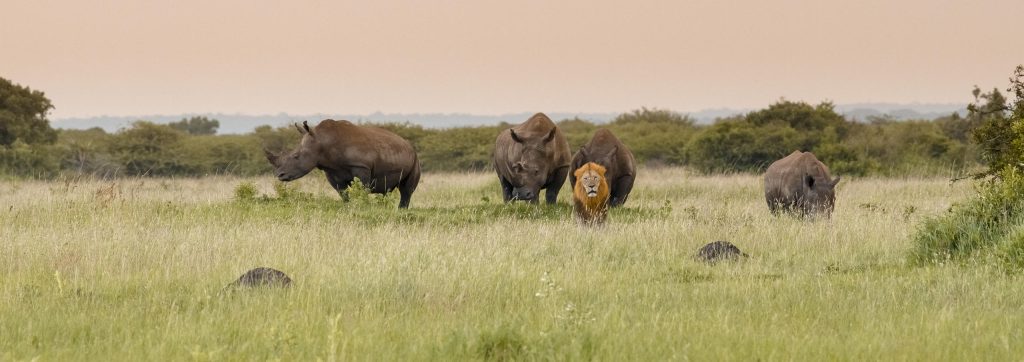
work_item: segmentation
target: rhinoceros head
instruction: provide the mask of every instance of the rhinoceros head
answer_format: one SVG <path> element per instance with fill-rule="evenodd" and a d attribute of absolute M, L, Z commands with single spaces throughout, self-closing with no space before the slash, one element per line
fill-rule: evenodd
<path fill-rule="evenodd" d="M 546 156 L 548 147 L 555 136 L 556 128 L 552 128 L 548 133 L 534 137 L 523 137 L 510 128 L 512 139 L 521 146 L 521 150 L 518 154 L 518 159 L 513 158 L 509 167 L 510 181 L 513 187 L 512 195 L 515 200 L 536 201 L 541 187 L 547 183 L 551 169 L 550 160 Z"/>
<path fill-rule="evenodd" d="M 304 120 L 302 127 L 295 125 L 296 128 L 303 136 L 299 146 L 294 150 L 290 152 L 281 154 L 274 154 L 268 150 L 264 149 L 265 154 L 268 160 L 274 168 L 274 175 L 280 180 L 285 182 L 294 180 L 302 177 L 316 167 L 317 163 L 320 145 L 313 132 Z"/>
<path fill-rule="evenodd" d="M 810 214 L 823 213 L 828 216 L 834 208 L 835 202 L 835 186 L 840 181 L 840 177 L 838 176 L 831 180 L 826 177 L 817 177 L 809 175 L 805 175 L 803 180 L 805 192 L 803 196 L 804 201 L 801 206 L 803 214 Z"/>

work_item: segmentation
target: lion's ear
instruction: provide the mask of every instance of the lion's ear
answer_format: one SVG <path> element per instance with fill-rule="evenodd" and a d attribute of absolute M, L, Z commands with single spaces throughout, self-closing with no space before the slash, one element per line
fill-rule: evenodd
<path fill-rule="evenodd" d="M 573 173 L 575 177 L 577 180 L 582 179 L 582 176 L 585 171 L 586 164 L 582 166 L 578 167 Z"/>

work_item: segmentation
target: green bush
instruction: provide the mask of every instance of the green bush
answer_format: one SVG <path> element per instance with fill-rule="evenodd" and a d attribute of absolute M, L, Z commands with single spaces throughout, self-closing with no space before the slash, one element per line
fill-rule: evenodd
<path fill-rule="evenodd" d="M 730 172 L 735 171 L 756 172 L 765 168 L 772 162 L 800 148 L 800 136 L 797 130 L 787 126 L 777 124 L 762 126 L 756 126 L 745 120 L 736 118 L 721 120 L 697 134 L 688 146 L 690 165 L 702 172 Z"/>
<path fill-rule="evenodd" d="M 56 146 L 60 163 L 60 170 L 65 173 L 80 175 L 91 175 L 101 177 L 108 177 L 116 175 L 123 168 L 122 164 L 111 155 L 109 148 L 113 136 L 107 133 L 102 128 L 93 128 L 85 130 L 59 130 Z"/>
<path fill-rule="evenodd" d="M 190 172 L 189 176 L 197 176 L 215 174 L 227 174 L 247 176 L 270 173 L 271 166 L 265 157 L 258 139 L 249 135 L 222 135 L 220 136 L 193 136 L 183 138 L 179 145 L 179 156 L 184 169 Z"/>
<path fill-rule="evenodd" d="M 234 194 L 236 201 L 252 201 L 256 200 L 258 194 L 258 190 L 255 184 L 248 181 L 240 183 L 235 187 Z"/>
<path fill-rule="evenodd" d="M 566 119 L 558 122 L 558 126 L 566 137 L 569 144 L 571 152 L 574 154 L 580 147 L 589 142 L 594 133 L 599 127 L 595 124 L 589 121 L 581 119 L 577 117 L 578 118 Z"/>
<path fill-rule="evenodd" d="M 58 175 L 58 170 L 59 161 L 55 156 L 54 147 L 49 145 L 41 144 L 30 145 L 17 140 L 8 146 L 0 146 L 0 174 L 3 174 L 22 177 L 43 178 L 48 178 Z"/>
<path fill-rule="evenodd" d="M 424 171 L 474 171 L 491 170 L 494 145 L 497 135 L 505 128 L 498 126 L 484 126 L 480 127 L 465 127 L 449 129 L 430 134 L 422 138 L 417 146 L 419 160 Z"/>
<path fill-rule="evenodd" d="M 114 158 L 124 165 L 124 170 L 128 175 L 135 176 L 149 175 L 154 176 L 167 176 L 187 174 L 191 171 L 182 160 L 181 140 L 187 136 L 182 132 L 165 125 L 159 125 L 144 121 L 137 121 L 129 128 L 119 131 L 111 141 L 109 149 Z"/>
<path fill-rule="evenodd" d="M 362 207 L 374 206 L 381 207 L 389 207 L 398 203 L 398 194 L 397 190 L 383 195 L 379 194 L 373 194 L 369 187 L 365 186 L 359 178 L 355 178 L 347 188 L 340 192 L 342 200 L 355 206 Z"/>
<path fill-rule="evenodd" d="M 783 101 L 771 105 L 766 109 L 750 113 L 744 116 L 722 119 L 700 131 L 687 146 L 688 164 L 703 172 L 759 172 L 775 161 L 797 150 L 814 152 L 817 157 L 832 169 L 833 173 L 860 175 L 868 173 L 872 168 L 872 164 L 864 159 L 860 153 L 841 143 L 857 125 L 846 120 L 835 112 L 832 104 L 824 103 L 814 106 L 801 102 Z"/>
<path fill-rule="evenodd" d="M 1015 94 L 1016 99 L 1010 102 L 996 89 L 989 93 L 982 93 L 976 86 L 973 92 L 976 101 L 968 106 L 969 113 L 968 118 L 979 125 L 972 132 L 973 139 L 980 146 L 982 162 L 987 166 L 987 170 L 976 176 L 981 177 L 995 175 L 1006 167 L 1024 169 L 1024 110 L 1024 64 L 1016 68 L 1014 75 L 1011 79 L 1011 87 L 1007 90 Z"/>
<path fill-rule="evenodd" d="M 255 128 L 254 132 L 248 135 L 255 137 L 258 141 L 261 148 L 265 148 L 275 153 L 290 151 L 297 146 L 301 138 L 301 136 L 293 126 L 287 126 L 274 128 L 268 125 L 263 125 Z"/>
<path fill-rule="evenodd" d="M 926 220 L 914 238 L 914 248 L 911 255 L 912 262 L 922 263 L 949 260 L 961 260 L 975 255 L 981 250 L 996 251 L 1001 250 L 1017 264 L 1024 263 L 1024 259 L 1015 259 L 1021 257 L 1021 238 L 1024 234 L 1019 231 L 1024 225 L 1024 172 L 1008 166 L 999 174 L 1000 181 L 990 180 L 979 185 L 979 197 L 954 206 L 945 214 Z"/>
<path fill-rule="evenodd" d="M 642 108 L 616 117 L 607 127 L 611 131 L 625 144 L 631 149 L 638 162 L 667 165 L 684 165 L 687 161 L 686 146 L 697 131 L 693 120 L 687 116 L 670 111 L 664 110 Z M 587 140 L 592 136 L 591 132 L 585 136 Z"/>
<path fill-rule="evenodd" d="M 867 125 L 860 125 L 851 130 L 850 135 L 841 143 L 846 149 L 855 150 L 867 166 L 866 173 L 890 176 L 914 174 L 934 174 L 942 171 L 955 170 L 960 171 L 977 164 L 978 156 L 975 147 L 953 139 L 944 131 L 942 123 L 935 121 L 897 121 L 878 119 Z"/>

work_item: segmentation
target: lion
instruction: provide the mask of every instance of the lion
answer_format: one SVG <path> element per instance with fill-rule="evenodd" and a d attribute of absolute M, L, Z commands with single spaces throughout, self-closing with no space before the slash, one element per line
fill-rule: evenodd
<path fill-rule="evenodd" d="M 605 176 L 606 168 L 593 162 L 589 162 L 574 171 L 576 182 L 573 189 L 574 207 L 574 212 L 578 221 L 582 224 L 591 225 L 598 225 L 603 224 L 607 216 L 609 197 L 609 187 Z"/>

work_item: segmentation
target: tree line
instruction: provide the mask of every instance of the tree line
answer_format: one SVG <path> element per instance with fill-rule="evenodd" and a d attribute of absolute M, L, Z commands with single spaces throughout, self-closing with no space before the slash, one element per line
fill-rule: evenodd
<path fill-rule="evenodd" d="M 646 167 L 685 166 L 704 173 L 731 172 L 760 172 L 775 160 L 795 150 L 812 151 L 838 175 L 917 176 L 932 175 L 953 176 L 966 174 L 986 163 L 975 137 L 998 137 L 1003 126 L 1011 124 L 1014 117 L 1009 102 L 997 88 L 987 93 L 974 89 L 975 100 L 965 117 L 957 114 L 930 120 L 899 121 L 876 117 L 863 122 L 846 119 L 828 102 L 815 105 L 782 99 L 766 108 L 701 126 L 686 115 L 667 110 L 643 108 L 622 114 L 604 125 L 578 118 L 557 121 L 574 150 L 585 144 L 597 128 L 608 128 L 633 150 L 638 162 Z M 293 127 L 260 126 L 249 134 L 217 135 L 218 121 L 198 116 L 169 124 L 157 124 L 141 120 L 112 134 L 99 128 L 84 130 L 53 130 L 45 116 L 53 106 L 43 93 L 0 78 L 0 176 L 50 178 L 61 175 L 89 175 L 98 177 L 239 175 L 244 176 L 268 174 L 271 169 L 261 150 L 265 147 L 275 152 L 295 147 L 300 137 Z M 488 171 L 496 134 L 513 124 L 435 129 L 407 123 L 376 124 L 410 140 L 418 152 L 424 171 Z"/>

